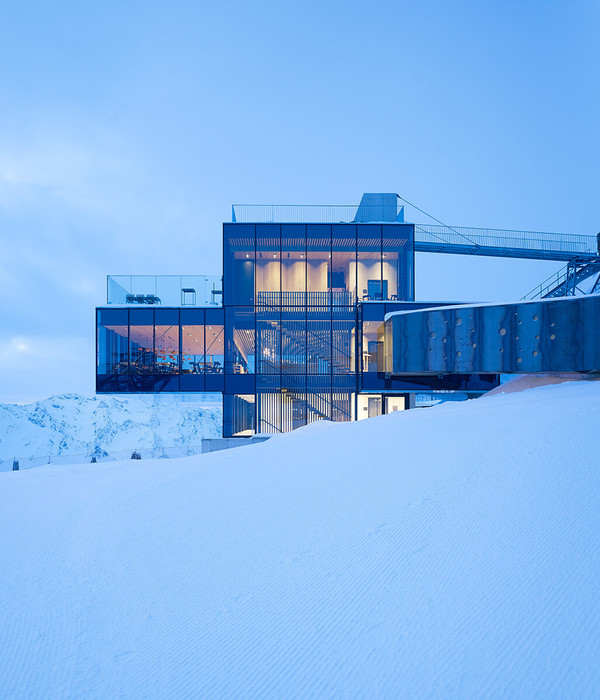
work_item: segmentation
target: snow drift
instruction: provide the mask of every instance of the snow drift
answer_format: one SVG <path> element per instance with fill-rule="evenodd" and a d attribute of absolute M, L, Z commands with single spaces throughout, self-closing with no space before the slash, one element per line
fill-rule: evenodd
<path fill-rule="evenodd" d="M 593 697 L 600 687 L 600 478 L 599 471 L 600 383 L 574 382 L 517 393 L 389 415 L 353 424 L 315 424 L 256 446 L 184 459 L 45 467 L 0 475 L 0 529 L 3 567 L 0 571 L 0 695 L 4 697 L 84 698 L 287 697 Z"/>

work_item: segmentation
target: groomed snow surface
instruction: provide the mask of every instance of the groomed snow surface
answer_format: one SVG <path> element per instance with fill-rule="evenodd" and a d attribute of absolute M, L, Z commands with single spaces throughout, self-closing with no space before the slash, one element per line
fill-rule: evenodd
<path fill-rule="evenodd" d="M 571 383 L 386 416 L 352 424 L 317 424 L 259 445 L 183 459 L 46 467 L 0 475 L 0 697 L 7 698 L 346 698 L 599 697 L 600 688 L 600 382 Z"/>

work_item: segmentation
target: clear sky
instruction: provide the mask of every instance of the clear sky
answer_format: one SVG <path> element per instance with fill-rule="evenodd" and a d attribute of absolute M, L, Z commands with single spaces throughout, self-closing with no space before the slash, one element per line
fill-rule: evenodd
<path fill-rule="evenodd" d="M 449 224 L 595 234 L 600 228 L 597 173 L 600 160 L 600 3 L 593 0 L 507 0 L 467 2 L 333 1 L 276 2 L 35 1 L 3 4 L 0 25 L 0 401 L 25 401 L 65 392 L 94 393 L 94 306 L 105 302 L 106 274 L 221 274 L 221 222 L 229 219 L 232 203 L 356 203 L 363 192 L 397 192 Z M 521 297 L 561 264 L 419 254 L 417 264 L 417 294 L 420 299 L 513 300 Z M 424 217 L 407 211 L 407 218 L 423 222 Z"/>

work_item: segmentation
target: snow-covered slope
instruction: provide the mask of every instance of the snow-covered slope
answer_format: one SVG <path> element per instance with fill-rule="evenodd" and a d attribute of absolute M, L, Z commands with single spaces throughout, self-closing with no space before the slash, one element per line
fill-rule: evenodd
<path fill-rule="evenodd" d="M 154 451 L 175 445 L 199 444 L 203 437 L 220 437 L 222 416 L 220 406 L 205 408 L 193 403 L 175 402 L 157 403 L 139 398 L 85 397 L 73 394 L 65 394 L 27 405 L 0 404 L 0 460 L 11 460 L 16 457 L 21 459 L 75 454 L 84 456 L 110 454 L 137 449 Z"/>
<path fill-rule="evenodd" d="M 329 698 L 597 697 L 600 690 L 600 383 L 574 382 L 517 393 L 389 415 L 353 424 L 316 424 L 258 445 L 184 459 L 48 467 L 0 474 L 0 590 L 0 697 L 5 698 Z"/>

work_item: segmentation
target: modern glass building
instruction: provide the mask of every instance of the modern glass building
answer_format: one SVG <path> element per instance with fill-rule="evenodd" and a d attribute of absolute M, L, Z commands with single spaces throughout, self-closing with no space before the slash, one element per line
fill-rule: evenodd
<path fill-rule="evenodd" d="M 233 222 L 223 224 L 223 288 L 204 277 L 200 304 L 196 286 L 186 278 L 167 295 L 154 292 L 160 284 L 149 279 L 133 293 L 134 284 L 109 278 L 107 307 L 97 308 L 97 392 L 223 392 L 224 437 L 285 432 L 318 420 L 350 421 L 409 407 L 413 392 L 434 388 L 480 392 L 494 386 L 496 379 L 482 376 L 420 377 L 386 378 L 383 365 L 384 315 L 392 311 L 433 305 L 414 303 L 414 225 L 403 222 L 396 195 L 366 195 L 348 223 L 302 221 L 295 211 L 283 212 L 291 221 L 239 221 L 234 208 Z M 115 291 L 115 280 L 128 289 Z M 330 211 L 325 219 L 339 215 Z"/>

